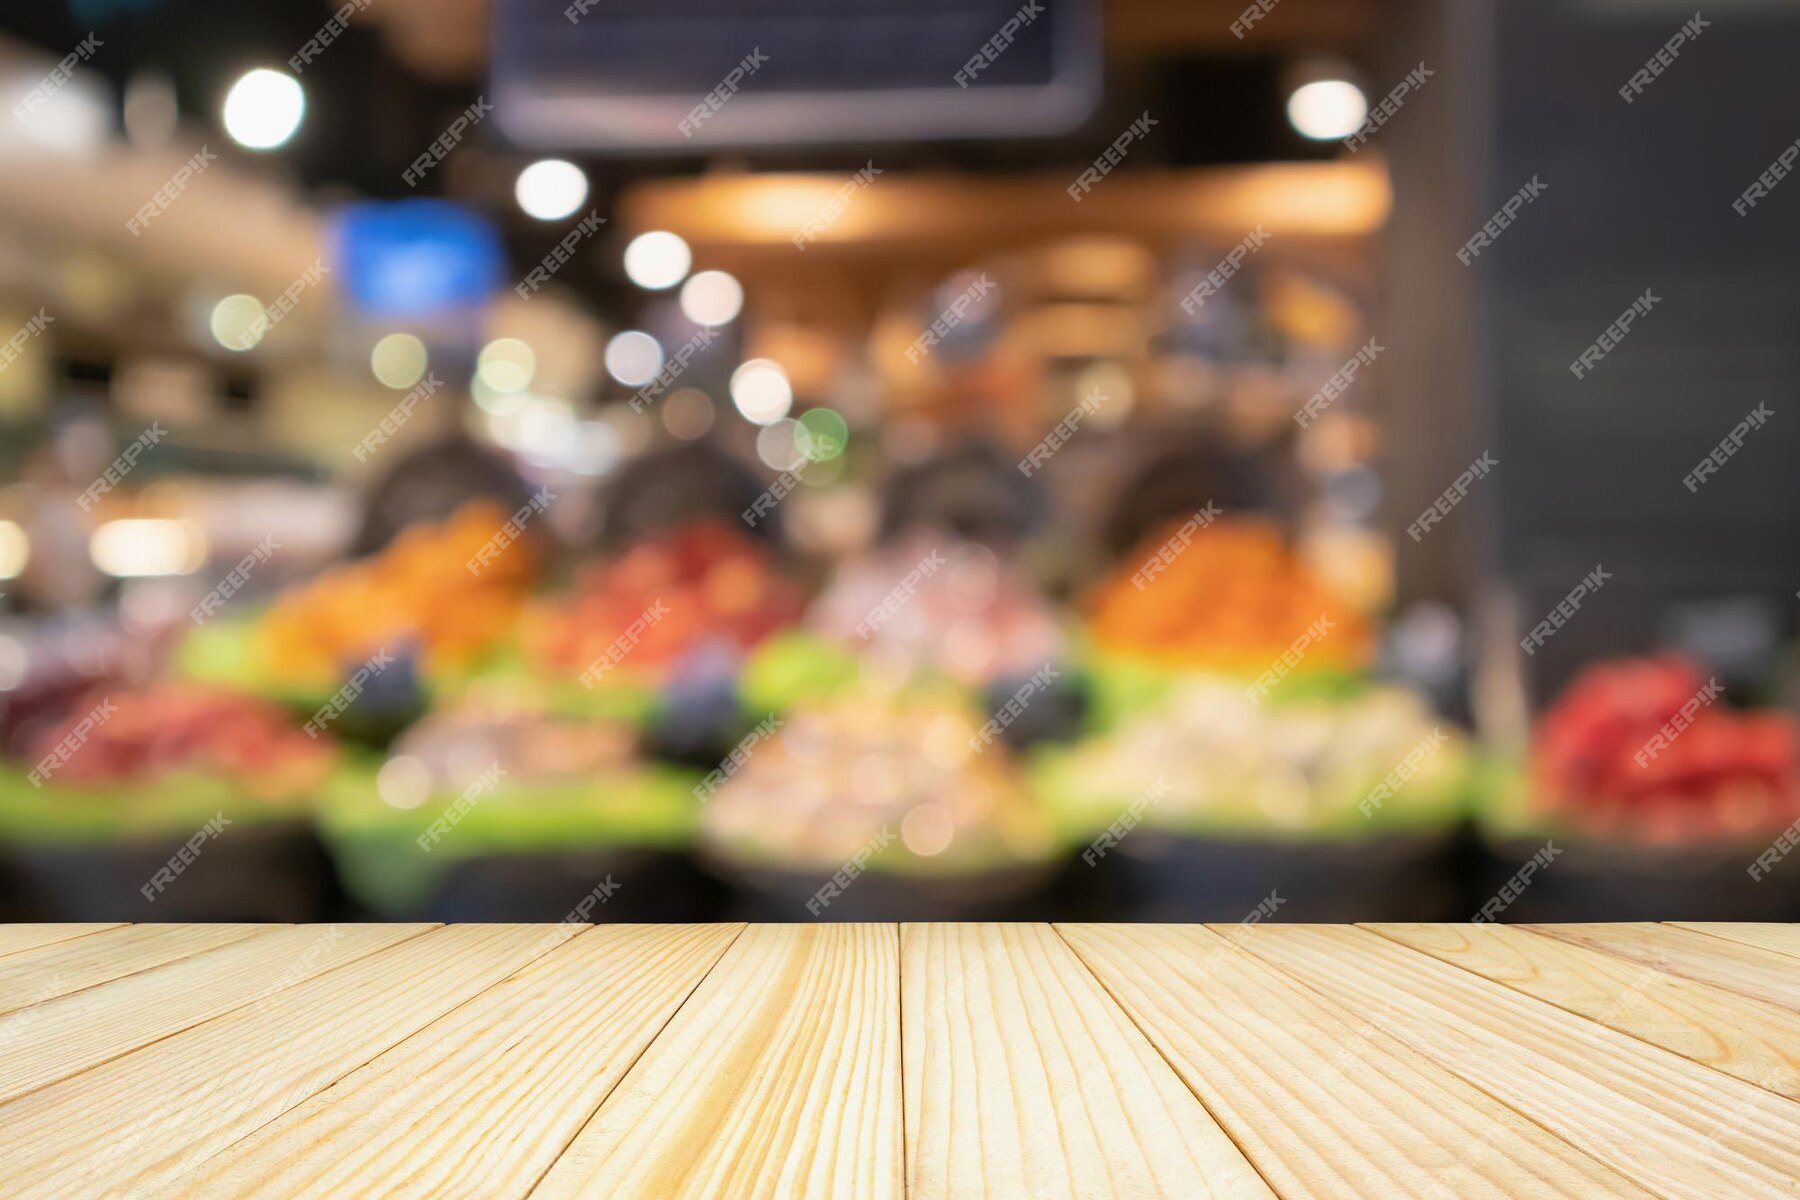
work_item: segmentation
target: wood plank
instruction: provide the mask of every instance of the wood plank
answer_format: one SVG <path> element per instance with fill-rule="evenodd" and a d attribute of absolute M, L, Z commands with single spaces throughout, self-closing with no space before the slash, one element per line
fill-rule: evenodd
<path fill-rule="evenodd" d="M 1670 922 L 1674 927 L 1689 930 L 1800 958 L 1800 925 L 1774 923 Z"/>
<path fill-rule="evenodd" d="M 553 941 L 541 926 L 469 925 L 436 929 L 269 995 L 266 1002 L 242 1008 L 0 1106 L 0 1161 L 6 1164 L 8 1192 L 39 1197 L 138 1196 L 169 1185 L 202 1162 L 305 1100 L 556 946 L 579 927 L 563 925 Z"/>
<path fill-rule="evenodd" d="M 602 926 L 567 942 L 171 1184 L 169 1197 L 278 1198 L 470 1195 L 495 1200 L 526 1195 L 739 933 L 743 926 Z"/>
<path fill-rule="evenodd" d="M 11 1099 L 247 1004 L 263 1001 L 276 991 L 432 928 L 428 925 L 340 925 L 285 928 L 0 1017 L 0 1038 L 10 1041 L 9 1052 L 0 1058 L 0 1101 Z"/>
<path fill-rule="evenodd" d="M 120 927 L 91 936 L 59 942 L 0 959 L 0 1013 L 8 1012 L 158 966 L 281 927 L 259 924 L 149 924 Z"/>
<path fill-rule="evenodd" d="M 724 1197 L 899 1197 L 902 1193 L 898 939 L 894 925 L 756 925 L 740 936 L 532 1193 L 532 1197 Z"/>
<path fill-rule="evenodd" d="M 1791 1011 L 1582 946 L 1514 927 L 1473 923 L 1452 925 L 1373 924 L 1364 928 L 1458 967 L 1687 1058 L 1793 1098 L 1800 1099 L 1800 1025 Z"/>
<path fill-rule="evenodd" d="M 123 923 L 101 923 L 35 923 L 0 925 L 0 957 L 35 949 L 39 947 L 121 927 Z"/>
<path fill-rule="evenodd" d="M 1665 972 L 1716 986 L 1791 1009 L 1800 1010 L 1800 964 L 1784 954 L 1701 933 L 1653 923 L 1622 923 L 1618 924 L 1574 924 L 1521 926 L 1544 934 L 1656 967 Z"/>
<path fill-rule="evenodd" d="M 903 1030 L 908 1194 L 918 1200 L 1032 1197 L 1273 1197 L 1267 1184 L 1156 1051 L 1048 925 L 908 925 L 902 929 Z"/>
<path fill-rule="evenodd" d="M 1282 1197 L 1440 1196 L 1508 1198 L 1530 1196 L 1642 1196 L 1642 1190 L 1405 1045 L 1386 1029 L 1392 1017 L 1380 1010 L 1348 1010 L 1327 1002 L 1218 934 L 1198 926 L 1059 925 L 1060 932 Z"/>
<path fill-rule="evenodd" d="M 1396 1037 L 1620 1173 L 1665 1196 L 1800 1195 L 1800 1104 L 1493 983 L 1358 928 L 1263 924 L 1242 940 L 1244 948 L 1339 1004 L 1399 1014 L 1387 1027 Z"/>

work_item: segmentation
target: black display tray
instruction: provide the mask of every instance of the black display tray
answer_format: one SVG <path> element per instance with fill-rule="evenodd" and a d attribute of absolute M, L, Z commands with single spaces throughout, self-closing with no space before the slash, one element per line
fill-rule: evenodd
<path fill-rule="evenodd" d="M 1045 892 L 1062 867 L 1062 862 L 1005 868 L 971 875 L 938 877 L 897 874 L 875 870 L 863 872 L 811 911 L 807 906 L 831 878 L 833 873 L 751 866 L 708 857 L 703 864 L 733 887 L 730 917 L 762 922 L 1045 920 Z"/>
<path fill-rule="evenodd" d="M 1671 847 L 1556 837 L 1501 837 L 1488 841 L 1478 898 L 1465 919 L 1472 915 L 1552 839 L 1558 852 L 1497 915 L 1499 921 L 1547 923 L 1698 920 L 1792 922 L 1800 919 L 1800 861 L 1776 864 L 1759 882 L 1747 873 L 1766 843 L 1732 843 Z"/>
<path fill-rule="evenodd" d="M 554 922 L 571 918 L 593 923 L 650 922 L 701 922 L 721 919 L 724 907 L 723 888 L 681 854 L 638 846 L 600 849 L 498 854 L 465 858 L 449 868 L 434 894 L 413 917 L 448 922 Z"/>

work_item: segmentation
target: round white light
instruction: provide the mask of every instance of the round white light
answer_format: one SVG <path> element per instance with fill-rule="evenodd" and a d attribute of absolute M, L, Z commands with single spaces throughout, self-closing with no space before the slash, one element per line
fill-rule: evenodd
<path fill-rule="evenodd" d="M 586 200 L 589 188 L 587 177 L 581 168 L 566 160 L 548 159 L 532 163 L 521 172 L 515 184 L 515 196 L 522 210 L 532 217 L 542 220 L 557 220 L 573 214 Z"/>
<path fill-rule="evenodd" d="M 242 352 L 255 348 L 267 330 L 269 323 L 264 306 L 256 297 L 246 294 L 234 294 L 221 299 L 213 308 L 209 321 L 210 331 L 219 344 L 230 350 Z"/>
<path fill-rule="evenodd" d="M 742 286 L 731 274 L 718 270 L 709 270 L 696 273 L 683 285 L 679 298 L 680 307 L 684 315 L 695 324 L 705 326 L 720 326 L 728 323 L 737 317 L 742 308 L 744 297 Z"/>
<path fill-rule="evenodd" d="M 785 418 L 792 405 L 792 388 L 785 371 L 770 359 L 751 359 L 742 364 L 732 373 L 730 391 L 734 404 L 745 418 L 758 425 L 768 425 Z"/>
<path fill-rule="evenodd" d="M 676 234 L 664 231 L 654 231 L 639 235 L 627 245 L 624 255 L 624 267 L 629 278 L 641 287 L 652 290 L 661 290 L 674 286 L 687 276 L 692 262 L 691 252 L 686 242 Z"/>
<path fill-rule="evenodd" d="M 620 383 L 629 387 L 641 386 L 653 379 L 662 368 L 664 361 L 663 348 L 650 334 L 629 329 L 616 335 L 608 343 L 604 352 L 604 363 L 609 374 Z"/>
<path fill-rule="evenodd" d="M 529 386 L 535 374 L 536 361 L 534 352 L 528 344 L 516 338 L 504 337 L 487 343 L 478 354 L 476 376 L 477 381 L 498 393 L 520 392 Z"/>
<path fill-rule="evenodd" d="M 1290 122 L 1299 133 L 1310 139 L 1324 140 L 1348 136 L 1360 126 L 1367 115 L 1367 101 L 1362 91 L 1355 84 L 1342 80 L 1331 79 L 1308 83 L 1296 89 L 1287 102 L 1287 112 Z"/>
<path fill-rule="evenodd" d="M 250 149 L 272 149 L 288 141 L 299 127 L 305 108 L 304 93 L 298 81 L 287 75 L 265 68 L 258 68 L 247 73 L 232 86 L 224 102 L 222 115 L 226 130 L 235 141 Z"/>
<path fill-rule="evenodd" d="M 411 389 L 424 375 L 428 365 L 428 354 L 424 343 L 414 335 L 406 333 L 395 333 L 384 336 L 376 343 L 371 354 L 371 369 L 377 380 L 385 386 L 398 390 Z"/>

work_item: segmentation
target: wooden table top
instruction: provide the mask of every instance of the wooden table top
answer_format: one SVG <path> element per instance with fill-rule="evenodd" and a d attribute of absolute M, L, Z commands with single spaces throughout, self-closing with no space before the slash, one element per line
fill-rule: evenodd
<path fill-rule="evenodd" d="M 1787 1196 L 1800 1194 L 1800 925 L 1252 926 L 863 924 L 742 926 L 122 925 L 0 926 L 0 1193 L 20 1197 L 896 1197 L 1258 1197 Z"/>

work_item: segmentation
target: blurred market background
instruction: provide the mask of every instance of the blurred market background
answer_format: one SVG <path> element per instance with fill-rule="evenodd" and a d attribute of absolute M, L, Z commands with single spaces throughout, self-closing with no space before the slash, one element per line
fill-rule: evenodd
<path fill-rule="evenodd" d="M 1800 299 L 1794 6 L 1739 0 L 1695 13 L 1659 0 L 914 0 L 351 0 L 51 0 L 0 17 L 0 919 L 174 920 L 449 919 L 1800 919 L 1794 646 L 1800 609 Z"/>

